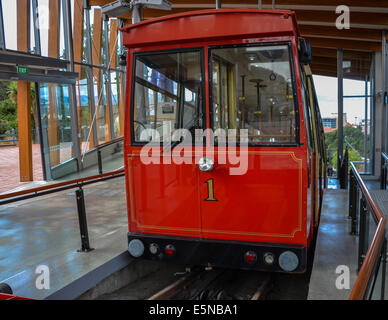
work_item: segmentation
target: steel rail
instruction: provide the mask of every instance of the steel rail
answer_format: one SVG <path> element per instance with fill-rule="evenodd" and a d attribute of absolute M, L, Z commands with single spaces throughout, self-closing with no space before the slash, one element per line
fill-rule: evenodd
<path fill-rule="evenodd" d="M 373 199 L 371 195 L 358 172 L 353 163 L 350 163 L 351 169 L 357 182 L 360 187 L 362 192 L 370 206 L 378 221 L 376 231 L 374 235 L 370 245 L 368 249 L 364 260 L 350 295 L 349 300 L 364 300 L 368 286 L 370 282 L 373 270 L 375 265 L 376 259 L 379 259 L 379 252 L 381 247 L 383 243 L 383 239 L 385 234 L 386 223 L 386 219 L 383 213 L 379 207 Z"/>

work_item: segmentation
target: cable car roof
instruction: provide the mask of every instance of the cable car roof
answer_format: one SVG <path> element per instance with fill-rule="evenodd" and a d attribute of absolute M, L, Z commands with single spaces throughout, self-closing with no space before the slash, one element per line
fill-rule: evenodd
<path fill-rule="evenodd" d="M 240 36 L 246 38 L 263 37 L 299 34 L 294 13 L 290 11 L 250 9 L 223 9 L 217 10 L 208 10 L 194 11 L 165 16 L 154 19 L 146 20 L 123 28 L 124 36 L 124 45 L 131 47 L 160 44 L 163 43 L 174 43 L 184 41 L 204 41 L 214 39 L 236 38 Z M 183 23 L 182 19 L 189 23 L 189 29 L 187 23 Z M 260 23 L 260 29 L 256 28 L 258 23 Z"/>
<path fill-rule="evenodd" d="M 323 0 L 319 1 L 305 0 L 275 0 L 276 9 L 291 10 L 295 12 L 301 36 L 309 40 L 313 48 L 313 54 L 312 73 L 317 74 L 337 77 L 337 48 L 344 48 L 344 61 L 349 61 L 350 66 L 344 74 L 344 78 L 360 79 L 364 80 L 370 72 L 371 61 L 373 52 L 381 52 L 382 45 L 383 31 L 388 29 L 388 2 L 384 0 Z M 172 4 L 172 11 L 149 9 L 143 9 L 143 19 L 146 20 L 183 12 L 215 8 L 215 0 L 169 0 Z M 335 25 L 336 20 L 340 14 L 336 14 L 336 6 L 345 5 L 350 8 L 350 29 L 337 29 Z M 242 1 L 232 0 L 222 0 L 222 8 L 257 8 L 258 0 L 246 0 Z M 89 5 L 101 6 L 113 2 L 113 0 L 89 0 Z M 272 0 L 262 0 L 263 8 L 270 9 L 272 4 Z M 120 18 L 127 19 L 126 23 L 131 25 L 131 13 Z M 388 32 L 384 35 L 388 41 Z"/>

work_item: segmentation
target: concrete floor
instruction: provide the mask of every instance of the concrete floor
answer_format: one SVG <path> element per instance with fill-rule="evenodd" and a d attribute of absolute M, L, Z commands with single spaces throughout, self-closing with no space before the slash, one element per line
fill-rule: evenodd
<path fill-rule="evenodd" d="M 125 193 L 124 177 L 84 187 L 86 211 L 88 223 L 90 244 L 97 249 L 89 253 L 79 253 L 75 252 L 80 248 L 80 237 L 75 195 L 75 190 L 68 191 L 15 203 L 0 207 L 0 282 L 14 282 L 28 268 L 34 268 L 41 263 L 49 261 L 53 263 L 59 256 L 62 260 L 62 264 L 71 274 L 79 271 L 78 266 L 70 261 L 82 256 L 84 263 L 92 265 L 83 257 L 102 254 L 99 249 L 103 248 L 106 254 L 122 252 L 126 250 L 127 219 Z M 110 252 L 106 245 L 113 237 L 120 237 L 120 242 L 116 239 Z M 70 259 L 67 266 L 64 259 Z M 95 244 L 100 242 L 100 248 Z"/>
<path fill-rule="evenodd" d="M 327 189 L 324 194 L 321 219 L 317 239 L 313 268 L 310 280 L 308 300 L 347 300 L 357 276 L 358 237 L 350 234 L 350 221 L 348 218 L 348 194 L 347 190 L 339 190 Z M 349 288 L 339 289 L 336 286 L 336 281 L 342 272 L 339 266 L 346 266 L 349 271 Z"/>

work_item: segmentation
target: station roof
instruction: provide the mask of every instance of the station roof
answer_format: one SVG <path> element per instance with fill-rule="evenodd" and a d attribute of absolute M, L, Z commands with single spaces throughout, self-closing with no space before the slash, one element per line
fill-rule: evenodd
<path fill-rule="evenodd" d="M 313 48 L 313 62 L 311 67 L 314 74 L 337 77 L 337 48 L 344 48 L 344 61 L 348 61 L 344 74 L 344 78 L 363 79 L 369 74 L 372 56 L 373 52 L 382 50 L 383 30 L 388 30 L 388 0 L 323 0 L 319 1 L 307 0 L 275 0 L 276 9 L 295 11 L 301 36 L 310 41 Z M 169 0 L 172 4 L 172 10 L 168 11 L 152 9 L 143 9 L 143 20 L 189 11 L 215 8 L 215 0 Z M 340 14 L 336 14 L 336 6 L 347 5 L 350 9 L 350 29 L 337 29 L 335 25 L 336 19 Z M 258 0 L 222 0 L 222 8 L 258 8 Z M 113 2 L 113 0 L 89 0 L 89 6 L 101 6 Z M 271 9 L 273 0 L 262 0 L 263 9 Z M 131 13 L 120 18 L 126 19 L 127 24 L 131 24 Z M 388 41 L 388 31 L 385 37 Z"/>

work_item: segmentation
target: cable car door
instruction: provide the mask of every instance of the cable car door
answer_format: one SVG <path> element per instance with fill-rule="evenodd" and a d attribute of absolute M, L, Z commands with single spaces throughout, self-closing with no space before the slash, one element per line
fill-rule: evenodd
<path fill-rule="evenodd" d="M 131 232 L 135 232 L 192 237 L 200 237 L 200 212 L 198 180 L 198 168 L 195 162 L 195 153 L 190 142 L 186 147 L 186 152 L 180 153 L 183 136 L 179 136 L 176 142 L 170 138 L 179 129 L 184 129 L 189 133 L 203 125 L 203 106 L 203 54 L 201 49 L 183 49 L 158 52 L 134 54 L 134 59 L 136 63 L 133 82 L 132 105 L 132 144 L 139 145 L 138 154 L 129 158 L 130 183 L 131 203 Z M 152 144 L 149 140 L 158 141 Z"/>
<path fill-rule="evenodd" d="M 226 133 L 230 129 L 235 130 L 238 143 L 244 128 L 248 142 L 246 150 L 236 153 L 237 158 L 231 159 L 230 154 L 220 143 L 220 136 L 214 134 L 214 165 L 211 170 L 200 170 L 199 179 L 201 206 L 202 237 L 235 240 L 279 242 L 280 239 L 294 238 L 297 232 L 302 230 L 302 159 L 306 157 L 301 148 L 296 148 L 296 113 L 290 57 L 290 45 L 284 44 L 273 46 L 246 46 L 226 48 L 214 48 L 209 51 L 211 80 L 209 86 L 211 95 L 210 104 L 210 122 L 214 133 L 222 128 Z M 230 172 L 240 166 L 241 172 L 236 174 Z M 239 157 L 240 163 L 235 165 Z"/>

